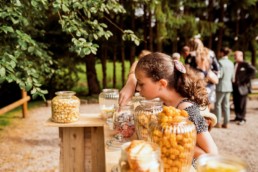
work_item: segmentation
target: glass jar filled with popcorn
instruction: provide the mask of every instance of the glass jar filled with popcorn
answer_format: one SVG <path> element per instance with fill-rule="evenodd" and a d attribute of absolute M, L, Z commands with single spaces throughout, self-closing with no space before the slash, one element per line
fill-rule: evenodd
<path fill-rule="evenodd" d="M 149 133 L 150 124 L 153 123 L 157 122 L 157 114 L 162 111 L 163 102 L 158 99 L 153 99 L 151 100 L 141 100 L 139 105 L 136 107 L 134 115 L 136 132 L 138 139 L 143 140 L 149 141 L 150 140 Z"/>
<path fill-rule="evenodd" d="M 51 118 L 53 122 L 62 123 L 68 123 L 77 121 L 79 118 L 79 110 L 80 102 L 79 98 L 75 96 L 75 92 L 71 91 L 59 91 L 55 93 L 56 95 L 52 100 L 51 102 L 52 118 Z"/>
<path fill-rule="evenodd" d="M 99 95 L 99 104 L 101 113 L 101 117 L 105 120 L 110 119 L 112 119 L 115 109 L 118 105 L 119 93 L 118 89 L 115 89 L 111 88 L 109 89 L 103 89 L 101 93 Z"/>
<path fill-rule="evenodd" d="M 195 145 L 196 145 L 196 137 L 197 135 L 195 125 L 188 119 L 188 115 L 186 111 L 177 109 L 173 107 L 164 106 L 163 111 L 158 114 L 158 122 L 152 126 L 151 131 L 151 141 L 158 144 L 161 150 L 161 158 L 164 164 L 164 172 L 170 171 L 170 170 L 174 171 L 183 172 L 190 171 L 192 163 Z"/>

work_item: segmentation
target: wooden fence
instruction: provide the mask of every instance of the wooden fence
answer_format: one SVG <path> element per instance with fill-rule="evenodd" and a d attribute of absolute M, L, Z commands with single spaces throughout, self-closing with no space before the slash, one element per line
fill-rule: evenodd
<path fill-rule="evenodd" d="M 25 118 L 27 116 L 28 112 L 28 103 L 26 103 L 30 100 L 30 96 L 27 96 L 27 92 L 25 90 L 21 90 L 21 92 L 22 98 L 19 100 L 15 102 L 0 109 L 0 115 L 1 115 L 17 107 L 22 105 L 22 110 L 23 118 Z"/>

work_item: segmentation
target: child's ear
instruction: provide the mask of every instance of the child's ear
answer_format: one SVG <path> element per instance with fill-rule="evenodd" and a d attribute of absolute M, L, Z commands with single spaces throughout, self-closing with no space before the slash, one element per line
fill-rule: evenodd
<path fill-rule="evenodd" d="M 168 81 L 164 79 L 160 79 L 160 81 L 159 81 L 162 87 L 167 87 L 168 83 Z"/>

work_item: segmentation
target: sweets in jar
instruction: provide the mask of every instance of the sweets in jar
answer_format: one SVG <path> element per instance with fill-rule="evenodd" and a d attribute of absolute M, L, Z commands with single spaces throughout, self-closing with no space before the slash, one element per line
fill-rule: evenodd
<path fill-rule="evenodd" d="M 133 140 L 122 145 L 121 156 L 119 163 L 120 172 L 163 172 L 163 168 L 161 159 L 160 158 L 160 150 L 159 146 L 153 143 L 147 142 L 143 140 Z"/>
<path fill-rule="evenodd" d="M 122 106 L 116 109 L 113 116 L 114 128 L 123 138 L 129 138 L 134 134 L 135 130 L 134 120 L 133 111 L 133 106 L 131 105 L 124 105 L 126 106 Z"/>
<path fill-rule="evenodd" d="M 162 103 L 161 101 L 157 99 L 152 99 L 154 100 L 141 100 L 139 105 L 136 107 L 134 115 L 135 121 L 136 132 L 138 139 L 149 141 L 150 139 L 149 135 L 150 136 L 149 132 L 150 128 L 150 124 L 157 123 L 157 114 L 162 111 Z"/>
<path fill-rule="evenodd" d="M 163 111 L 158 114 L 158 123 L 152 128 L 151 135 L 151 141 L 159 145 L 161 150 L 161 158 L 164 164 L 164 172 L 170 171 L 175 172 L 173 171 L 182 172 L 189 171 L 191 167 L 193 157 L 194 149 L 196 142 L 196 131 L 195 126 L 192 122 L 188 120 L 188 115 L 186 111 L 177 109 L 173 107 L 164 106 Z"/>
<path fill-rule="evenodd" d="M 53 122 L 62 123 L 68 123 L 77 121 L 79 118 L 79 110 L 80 102 L 79 98 L 75 96 L 75 92 L 71 91 L 59 91 L 55 93 L 57 96 L 53 98 L 51 102 L 52 118 L 51 118 Z"/>

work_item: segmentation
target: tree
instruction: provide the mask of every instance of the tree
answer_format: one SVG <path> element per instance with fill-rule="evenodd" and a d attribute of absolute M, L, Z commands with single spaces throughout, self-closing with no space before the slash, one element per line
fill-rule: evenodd
<path fill-rule="evenodd" d="M 48 92 L 41 89 L 42 83 L 48 80 L 53 80 L 52 75 L 57 74 L 55 66 L 59 69 L 59 60 L 52 57 L 55 57 L 48 41 L 43 38 L 47 34 L 46 30 L 50 21 L 57 22 L 61 25 L 61 29 L 57 35 L 65 36 L 67 38 L 64 44 L 70 51 L 77 53 L 71 58 L 76 58 L 80 61 L 79 57 L 85 60 L 88 56 L 91 60 L 93 55 L 97 53 L 99 46 L 97 41 L 102 38 L 110 38 L 112 34 L 107 27 L 106 23 L 110 22 L 108 17 L 116 14 L 125 12 L 124 8 L 115 0 L 89 0 L 85 1 L 75 0 L 57 0 L 52 2 L 45 0 L 30 0 L 32 1 L 21 0 L 11 1 L 1 0 L 0 18 L 2 25 L 0 26 L 1 50 L 0 54 L 1 58 L 0 65 L 0 82 L 16 82 L 22 88 L 24 88 L 31 93 L 33 97 L 42 96 Z M 123 39 L 133 41 L 138 45 L 140 40 L 129 30 L 122 30 L 123 34 Z M 92 66 L 87 68 L 87 73 L 94 73 L 87 79 L 92 79 L 92 82 L 96 82 L 95 62 L 90 61 Z M 97 83 L 90 83 L 90 93 L 98 93 L 99 89 Z M 67 62 L 67 60 L 61 60 L 59 56 L 60 61 Z M 54 30 L 48 30 L 48 32 L 54 32 Z M 70 59 L 71 57 L 62 57 Z M 57 21 L 55 16 L 58 16 Z"/>

